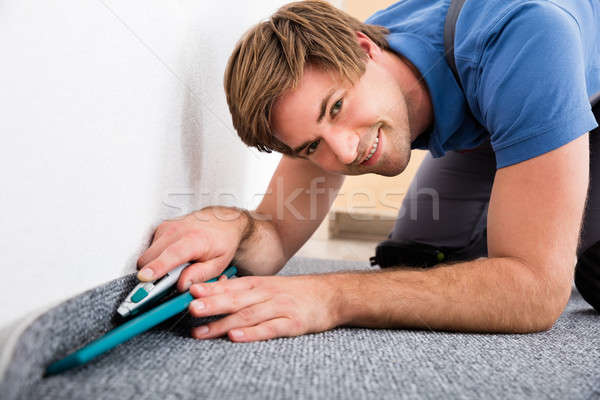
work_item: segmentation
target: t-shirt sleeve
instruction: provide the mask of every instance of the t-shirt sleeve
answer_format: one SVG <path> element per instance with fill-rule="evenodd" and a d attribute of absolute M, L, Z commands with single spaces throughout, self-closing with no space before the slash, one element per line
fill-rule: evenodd
<path fill-rule="evenodd" d="M 483 123 L 490 133 L 492 146 L 496 154 L 497 167 L 500 168 L 521 162 L 553 150 L 573 140 L 597 126 L 589 101 L 586 88 L 584 54 L 580 31 L 577 22 L 569 13 L 548 2 L 527 2 L 498 19 L 483 37 L 479 67 L 479 75 L 476 88 L 477 104 L 481 111 Z"/>

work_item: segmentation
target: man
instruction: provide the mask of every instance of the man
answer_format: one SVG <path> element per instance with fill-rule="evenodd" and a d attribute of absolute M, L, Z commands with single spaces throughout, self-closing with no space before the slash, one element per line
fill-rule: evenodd
<path fill-rule="evenodd" d="M 154 280 L 181 263 L 195 261 L 182 275 L 177 288 L 190 290 L 197 299 L 189 306 L 192 316 L 230 315 L 191 331 L 195 338 L 210 338 L 227 334 L 233 341 L 252 341 L 321 331 L 344 325 L 380 328 L 416 328 L 487 332 L 532 332 L 550 329 L 569 300 L 576 256 L 579 255 L 576 281 L 585 298 L 600 310 L 598 298 L 600 267 L 594 258 L 600 238 L 600 214 L 594 184 L 600 177 L 600 163 L 593 152 L 600 149 L 596 136 L 587 134 L 597 126 L 588 98 L 600 90 L 600 43 L 596 33 L 600 10 L 591 0 L 573 5 L 565 1 L 466 1 L 456 26 L 455 54 L 458 82 L 444 57 L 443 29 L 449 0 L 407 0 L 376 14 L 363 24 L 322 1 L 292 3 L 279 9 L 269 20 L 254 27 L 239 42 L 230 59 L 225 76 L 225 88 L 235 128 L 244 142 L 261 150 L 284 153 L 264 199 L 255 211 L 212 206 L 158 226 L 152 244 L 138 260 L 140 280 Z M 411 219 L 413 202 L 406 200 L 391 237 L 409 255 L 412 245 L 451 249 L 452 263 L 426 268 L 399 265 L 377 271 L 296 276 L 259 276 L 276 274 L 320 225 L 346 175 L 373 173 L 391 177 L 402 172 L 409 161 L 411 148 L 428 148 L 433 156 L 426 158 L 406 198 L 416 198 L 422 185 L 439 193 L 439 218 L 432 214 L 433 198 L 419 196 L 417 219 Z M 199 284 L 222 271 L 233 259 L 245 277 L 208 284 Z M 586 209 L 591 154 L 592 188 Z M 578 248 L 583 213 L 586 217 L 581 244 Z"/>

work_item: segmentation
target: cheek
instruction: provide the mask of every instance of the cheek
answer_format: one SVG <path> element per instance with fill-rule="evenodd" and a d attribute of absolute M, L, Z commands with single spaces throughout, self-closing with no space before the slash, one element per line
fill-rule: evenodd
<path fill-rule="evenodd" d="M 314 155 L 311 160 L 314 164 L 327 171 L 343 171 L 343 166 L 331 149 L 328 145 L 322 143 L 318 151 Z"/>
<path fill-rule="evenodd" d="M 405 119 L 408 113 L 406 107 L 405 98 L 397 84 L 393 83 L 392 77 L 382 74 L 383 76 L 379 76 L 375 77 L 375 81 L 371 86 L 372 89 L 368 104 L 365 105 L 372 112 L 376 113 L 389 122 L 393 121 L 397 122 Z"/>
<path fill-rule="evenodd" d="M 348 106 L 345 111 L 344 121 L 352 125 L 361 127 L 374 125 L 382 118 L 386 116 L 391 103 L 378 93 L 368 93 L 363 90 L 352 97 L 354 98 L 349 99 Z"/>

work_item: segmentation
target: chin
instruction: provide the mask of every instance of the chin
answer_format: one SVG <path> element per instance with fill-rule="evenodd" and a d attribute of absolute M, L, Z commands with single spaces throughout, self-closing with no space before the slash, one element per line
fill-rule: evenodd
<path fill-rule="evenodd" d="M 389 177 L 397 176 L 403 172 L 406 168 L 410 160 L 411 151 L 410 150 L 406 152 L 405 156 L 398 159 L 392 160 L 383 160 L 382 164 L 378 170 L 373 172 L 373 173 L 384 176 Z"/>
<path fill-rule="evenodd" d="M 389 177 L 393 177 L 398 175 L 402 173 L 405 169 L 405 167 L 401 168 L 396 168 L 392 170 L 388 170 L 372 172 L 378 175 Z"/>

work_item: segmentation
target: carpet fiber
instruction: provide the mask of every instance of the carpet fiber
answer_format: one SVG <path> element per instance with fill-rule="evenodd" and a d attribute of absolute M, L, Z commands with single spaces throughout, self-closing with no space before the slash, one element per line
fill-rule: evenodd
<path fill-rule="evenodd" d="M 8 368 L 0 385 L 2 399 L 207 399 L 278 399 L 285 398 L 354 399 L 375 398 L 388 399 L 411 398 L 536 398 L 581 399 L 600 398 L 600 316 L 574 291 L 566 310 L 550 332 L 523 335 L 462 334 L 420 331 L 337 328 L 328 332 L 252 343 L 232 343 L 226 337 L 203 341 L 189 338 L 189 327 L 207 321 L 178 316 L 114 349 L 84 366 L 50 378 L 41 378 L 46 365 L 98 337 L 115 325 L 113 319 L 117 306 L 136 282 L 132 275 L 115 280 L 60 304 L 35 320 L 23 333 L 17 342 Z M 293 258 L 280 274 L 285 275 L 342 270 L 373 269 L 362 263 L 301 258 Z"/>

